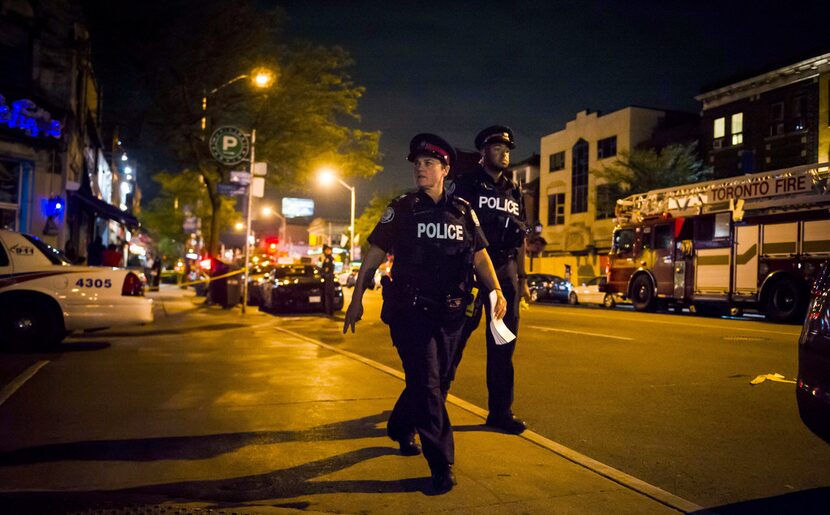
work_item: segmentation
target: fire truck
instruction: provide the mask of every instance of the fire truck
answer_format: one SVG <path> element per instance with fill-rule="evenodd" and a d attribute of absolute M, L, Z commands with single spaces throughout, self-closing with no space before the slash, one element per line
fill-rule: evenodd
<path fill-rule="evenodd" d="M 737 314 L 745 308 L 757 309 L 769 319 L 780 322 L 802 322 L 807 306 L 810 286 L 822 263 L 830 258 L 830 162 L 672 187 L 633 195 L 617 201 L 616 221 L 606 278 L 606 292 L 630 299 L 638 311 L 651 311 L 661 308 L 688 307 L 697 312 Z"/>

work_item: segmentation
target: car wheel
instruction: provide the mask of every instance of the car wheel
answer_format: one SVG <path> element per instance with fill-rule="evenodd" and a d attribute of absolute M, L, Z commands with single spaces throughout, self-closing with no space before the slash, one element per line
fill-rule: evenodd
<path fill-rule="evenodd" d="M 637 311 L 654 311 L 656 307 L 656 298 L 652 281 L 647 275 L 638 275 L 635 279 L 631 287 L 631 296 L 632 303 Z"/>
<path fill-rule="evenodd" d="M 578 300 L 577 295 L 575 292 L 571 292 L 568 297 L 568 304 L 572 305 L 576 305 L 578 304 Z"/>
<path fill-rule="evenodd" d="M 603 307 L 610 309 L 615 307 L 616 303 L 616 302 L 612 294 L 608 293 L 606 293 L 603 299 Z"/>
<path fill-rule="evenodd" d="M 766 304 L 766 316 L 774 321 L 786 323 L 799 322 L 803 321 L 804 315 L 804 309 L 806 305 L 806 295 L 793 280 L 786 278 L 782 278 L 771 285 Z"/>
<path fill-rule="evenodd" d="M 0 327 L 8 346 L 15 348 L 40 349 L 56 345 L 62 341 L 65 335 L 62 321 L 58 320 L 53 310 L 46 306 L 40 306 L 32 300 L 25 299 L 17 302 L 3 311 Z"/>
<path fill-rule="evenodd" d="M 534 289 L 530 290 L 530 300 L 535 303 L 536 302 L 538 301 L 538 291 Z"/>

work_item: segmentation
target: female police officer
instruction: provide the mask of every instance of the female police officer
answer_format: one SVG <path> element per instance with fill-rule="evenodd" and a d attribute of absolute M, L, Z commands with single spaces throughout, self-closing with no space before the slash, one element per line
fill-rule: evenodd
<path fill-rule="evenodd" d="M 434 134 L 420 134 L 411 139 L 408 160 L 413 162 L 417 191 L 400 196 L 391 203 L 368 239 L 371 245 L 360 268 L 352 299 L 345 316 L 344 333 L 361 319 L 363 312 L 362 299 L 366 282 L 389 252 L 395 256 L 390 279 L 384 285 L 381 319 L 390 326 L 391 337 L 401 359 L 406 378 L 406 385 L 392 412 L 387 429 L 389 436 L 400 443 L 402 454 L 413 455 L 421 452 L 414 440 L 413 429 L 417 431 L 431 471 L 433 488 L 439 492 L 449 491 L 455 483 L 452 467 L 454 460 L 453 434 L 441 388 L 447 383 L 456 347 L 463 329 L 465 308 L 469 301 L 473 267 L 483 286 L 496 292 L 495 316 L 501 319 L 507 307 L 486 248 L 487 244 L 474 212 L 466 201 L 448 196 L 444 189 L 444 181 L 455 158 L 455 151 L 449 143 Z"/>

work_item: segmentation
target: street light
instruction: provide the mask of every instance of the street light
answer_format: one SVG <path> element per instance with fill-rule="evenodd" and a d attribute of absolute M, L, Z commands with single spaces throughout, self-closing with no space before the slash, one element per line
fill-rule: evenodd
<path fill-rule="evenodd" d="M 355 188 L 351 186 L 338 177 L 335 171 L 330 168 L 326 167 L 318 170 L 318 181 L 321 185 L 326 186 L 330 185 L 335 182 L 337 182 L 350 191 L 350 205 L 349 250 L 349 260 L 350 262 L 354 261 L 354 238 L 355 216 Z"/>
<path fill-rule="evenodd" d="M 241 313 L 246 315 L 249 270 L 250 264 L 252 191 L 255 161 L 256 128 L 251 128 L 251 134 L 249 164 L 250 164 L 250 182 L 247 189 L 245 235 L 245 255 L 244 259 L 245 271 L 243 276 Z M 206 128 L 207 120 L 207 104 L 208 96 L 214 94 L 224 88 L 240 80 L 250 78 L 253 86 L 262 89 L 270 88 L 276 80 L 276 73 L 264 67 L 259 67 L 250 72 L 233 78 L 217 87 L 203 93 L 202 104 L 202 114 L 201 127 L 204 132 Z"/>

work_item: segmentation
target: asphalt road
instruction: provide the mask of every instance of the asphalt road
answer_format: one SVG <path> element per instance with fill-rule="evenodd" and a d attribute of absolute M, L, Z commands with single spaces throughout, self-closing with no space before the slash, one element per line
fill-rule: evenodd
<path fill-rule="evenodd" d="M 793 383 L 767 381 L 754 386 L 749 383 L 759 375 L 777 373 L 792 381 L 796 376 L 798 327 L 748 319 L 723 319 L 677 314 L 644 314 L 621 308 L 610 311 L 597 307 L 538 304 L 523 312 L 515 361 L 517 382 L 514 409 L 534 431 L 588 456 L 701 505 L 711 507 L 829 487 L 830 447 L 810 433 L 798 418 Z M 282 326 L 400 369 L 399 361 L 379 316 L 380 298 L 377 292 L 367 293 L 364 318 L 354 335 L 341 335 L 342 322 L 321 323 L 317 317 L 286 317 Z M 486 409 L 484 324 L 469 343 L 451 393 Z"/>
<path fill-rule="evenodd" d="M 762 374 L 779 373 L 788 381 L 796 377 L 796 350 L 799 327 L 748 320 L 728 320 L 676 314 L 640 314 L 630 310 L 536 304 L 522 314 L 520 338 L 515 359 L 517 374 L 515 411 L 539 434 L 610 466 L 706 507 L 808 492 L 826 492 L 830 486 L 830 449 L 799 422 L 792 383 L 766 381 L 753 387 L 749 381 Z M 50 361 L 35 381 L 3 404 L 4 413 L 14 415 L 0 420 L 0 434 L 23 436 L 0 447 L 19 448 L 51 437 L 87 441 L 141 432 L 149 439 L 158 434 L 175 434 L 199 424 L 199 419 L 185 419 L 184 411 L 201 405 L 258 406 L 258 398 L 227 398 L 235 383 L 249 386 L 268 373 L 264 368 L 275 325 L 347 350 L 400 370 L 399 359 L 379 318 L 380 293 L 367 292 L 364 317 L 355 334 L 342 335 L 342 319 L 311 315 L 260 316 L 245 323 L 222 321 L 201 310 L 160 325 L 134 329 L 71 338 L 58 352 L 43 354 L 6 354 L 0 360 L 0 386 L 5 387 L 24 370 L 41 361 Z M 484 332 L 480 328 L 468 346 L 452 394 L 478 406 L 486 407 Z M 170 416 L 164 427 L 143 426 L 146 413 L 162 410 Z M 192 382 L 213 385 L 204 391 L 183 391 L 175 385 Z M 224 413 L 203 411 L 212 425 L 222 426 Z M 232 340 L 234 353 L 220 352 Z"/>

